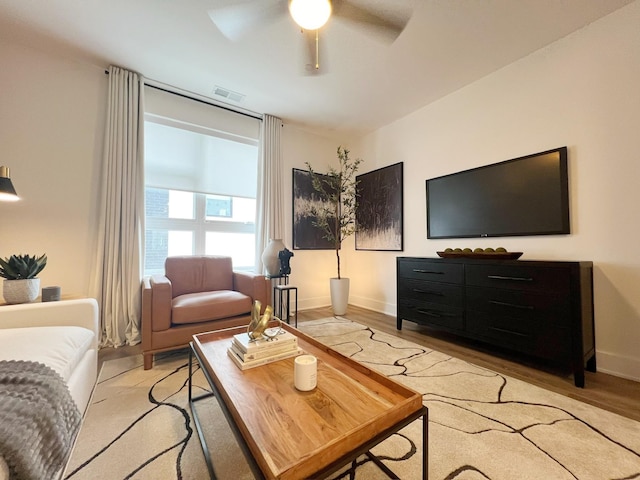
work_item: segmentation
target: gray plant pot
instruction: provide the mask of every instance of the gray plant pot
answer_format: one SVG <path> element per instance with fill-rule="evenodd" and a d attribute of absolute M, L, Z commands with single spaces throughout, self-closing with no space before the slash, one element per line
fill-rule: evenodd
<path fill-rule="evenodd" d="M 3 294 L 5 301 L 9 304 L 15 304 L 28 303 L 34 301 L 38 296 L 40 289 L 40 278 L 34 278 L 32 279 L 10 280 L 5 279 L 3 283 Z"/>

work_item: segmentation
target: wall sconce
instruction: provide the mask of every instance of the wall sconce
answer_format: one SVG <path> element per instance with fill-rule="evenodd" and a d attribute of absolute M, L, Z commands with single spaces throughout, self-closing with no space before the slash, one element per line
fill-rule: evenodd
<path fill-rule="evenodd" d="M 19 200 L 19 199 L 11 181 L 9 172 L 9 168 L 4 166 L 0 166 L 0 201 L 15 201 Z"/>

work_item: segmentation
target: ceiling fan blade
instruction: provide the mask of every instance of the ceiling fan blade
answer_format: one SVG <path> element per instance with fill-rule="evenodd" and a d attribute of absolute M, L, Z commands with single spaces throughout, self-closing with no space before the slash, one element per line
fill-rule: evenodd
<path fill-rule="evenodd" d="M 396 9 L 383 15 L 370 9 L 355 5 L 346 0 L 333 0 L 333 14 L 335 17 L 348 22 L 358 27 L 364 28 L 368 31 L 372 31 L 387 40 L 392 42 L 402 33 L 408 22 L 412 12 L 406 10 L 400 11 Z"/>
<path fill-rule="evenodd" d="M 288 0 L 251 0 L 251 1 L 224 6 L 219 8 L 215 8 L 208 11 L 209 17 L 224 36 L 233 41 L 237 41 L 243 37 L 249 32 L 274 21 L 282 15 L 288 13 Z"/>
<path fill-rule="evenodd" d="M 301 32 L 303 36 L 303 74 L 310 76 L 320 75 L 328 73 L 327 49 L 325 47 L 322 32 L 314 30 L 302 30 Z"/>

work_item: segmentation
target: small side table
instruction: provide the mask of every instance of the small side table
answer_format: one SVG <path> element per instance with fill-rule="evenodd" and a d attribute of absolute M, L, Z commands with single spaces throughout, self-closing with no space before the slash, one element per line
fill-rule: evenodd
<path fill-rule="evenodd" d="M 279 286 L 280 285 L 288 285 L 289 279 L 289 275 L 287 274 L 270 275 L 266 274 L 265 277 L 270 280 L 277 280 Z"/>
<path fill-rule="evenodd" d="M 295 295 L 295 327 L 297 328 L 298 295 L 296 286 L 288 285 L 276 285 L 274 288 L 274 310 L 279 314 L 276 316 L 290 325 L 291 315 L 290 302 L 292 291 Z"/>
<path fill-rule="evenodd" d="M 265 276 L 271 283 L 269 284 L 278 286 L 283 285 L 289 285 L 289 275 L 285 274 L 271 275 L 266 274 Z M 274 313 L 277 312 L 275 308 L 276 307 L 275 303 L 277 299 L 276 298 L 276 290 L 274 287 L 273 291 L 273 295 L 271 301 L 274 307 Z"/>

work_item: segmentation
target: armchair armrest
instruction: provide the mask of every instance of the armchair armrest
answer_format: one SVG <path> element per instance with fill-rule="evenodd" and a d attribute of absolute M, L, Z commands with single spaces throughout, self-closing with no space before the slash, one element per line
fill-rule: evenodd
<path fill-rule="evenodd" d="M 270 289 L 270 283 L 263 275 L 247 272 L 233 272 L 233 280 L 234 290 L 244 294 L 252 298 L 253 301 L 257 300 L 261 302 L 263 311 L 267 304 L 269 304 L 271 300 Z"/>
<path fill-rule="evenodd" d="M 7 328 L 17 328 L 41 326 L 77 326 L 89 329 L 94 332 L 94 341 L 92 347 L 97 349 L 100 338 L 98 305 L 96 300 L 92 298 L 67 300 L 50 302 L 0 306 L 0 329 Z"/>
<path fill-rule="evenodd" d="M 142 295 L 142 334 L 143 346 L 145 343 L 145 338 L 149 340 L 151 331 L 160 331 L 169 329 L 171 325 L 172 293 L 172 285 L 170 280 L 164 275 L 155 275 L 143 278 Z"/>

